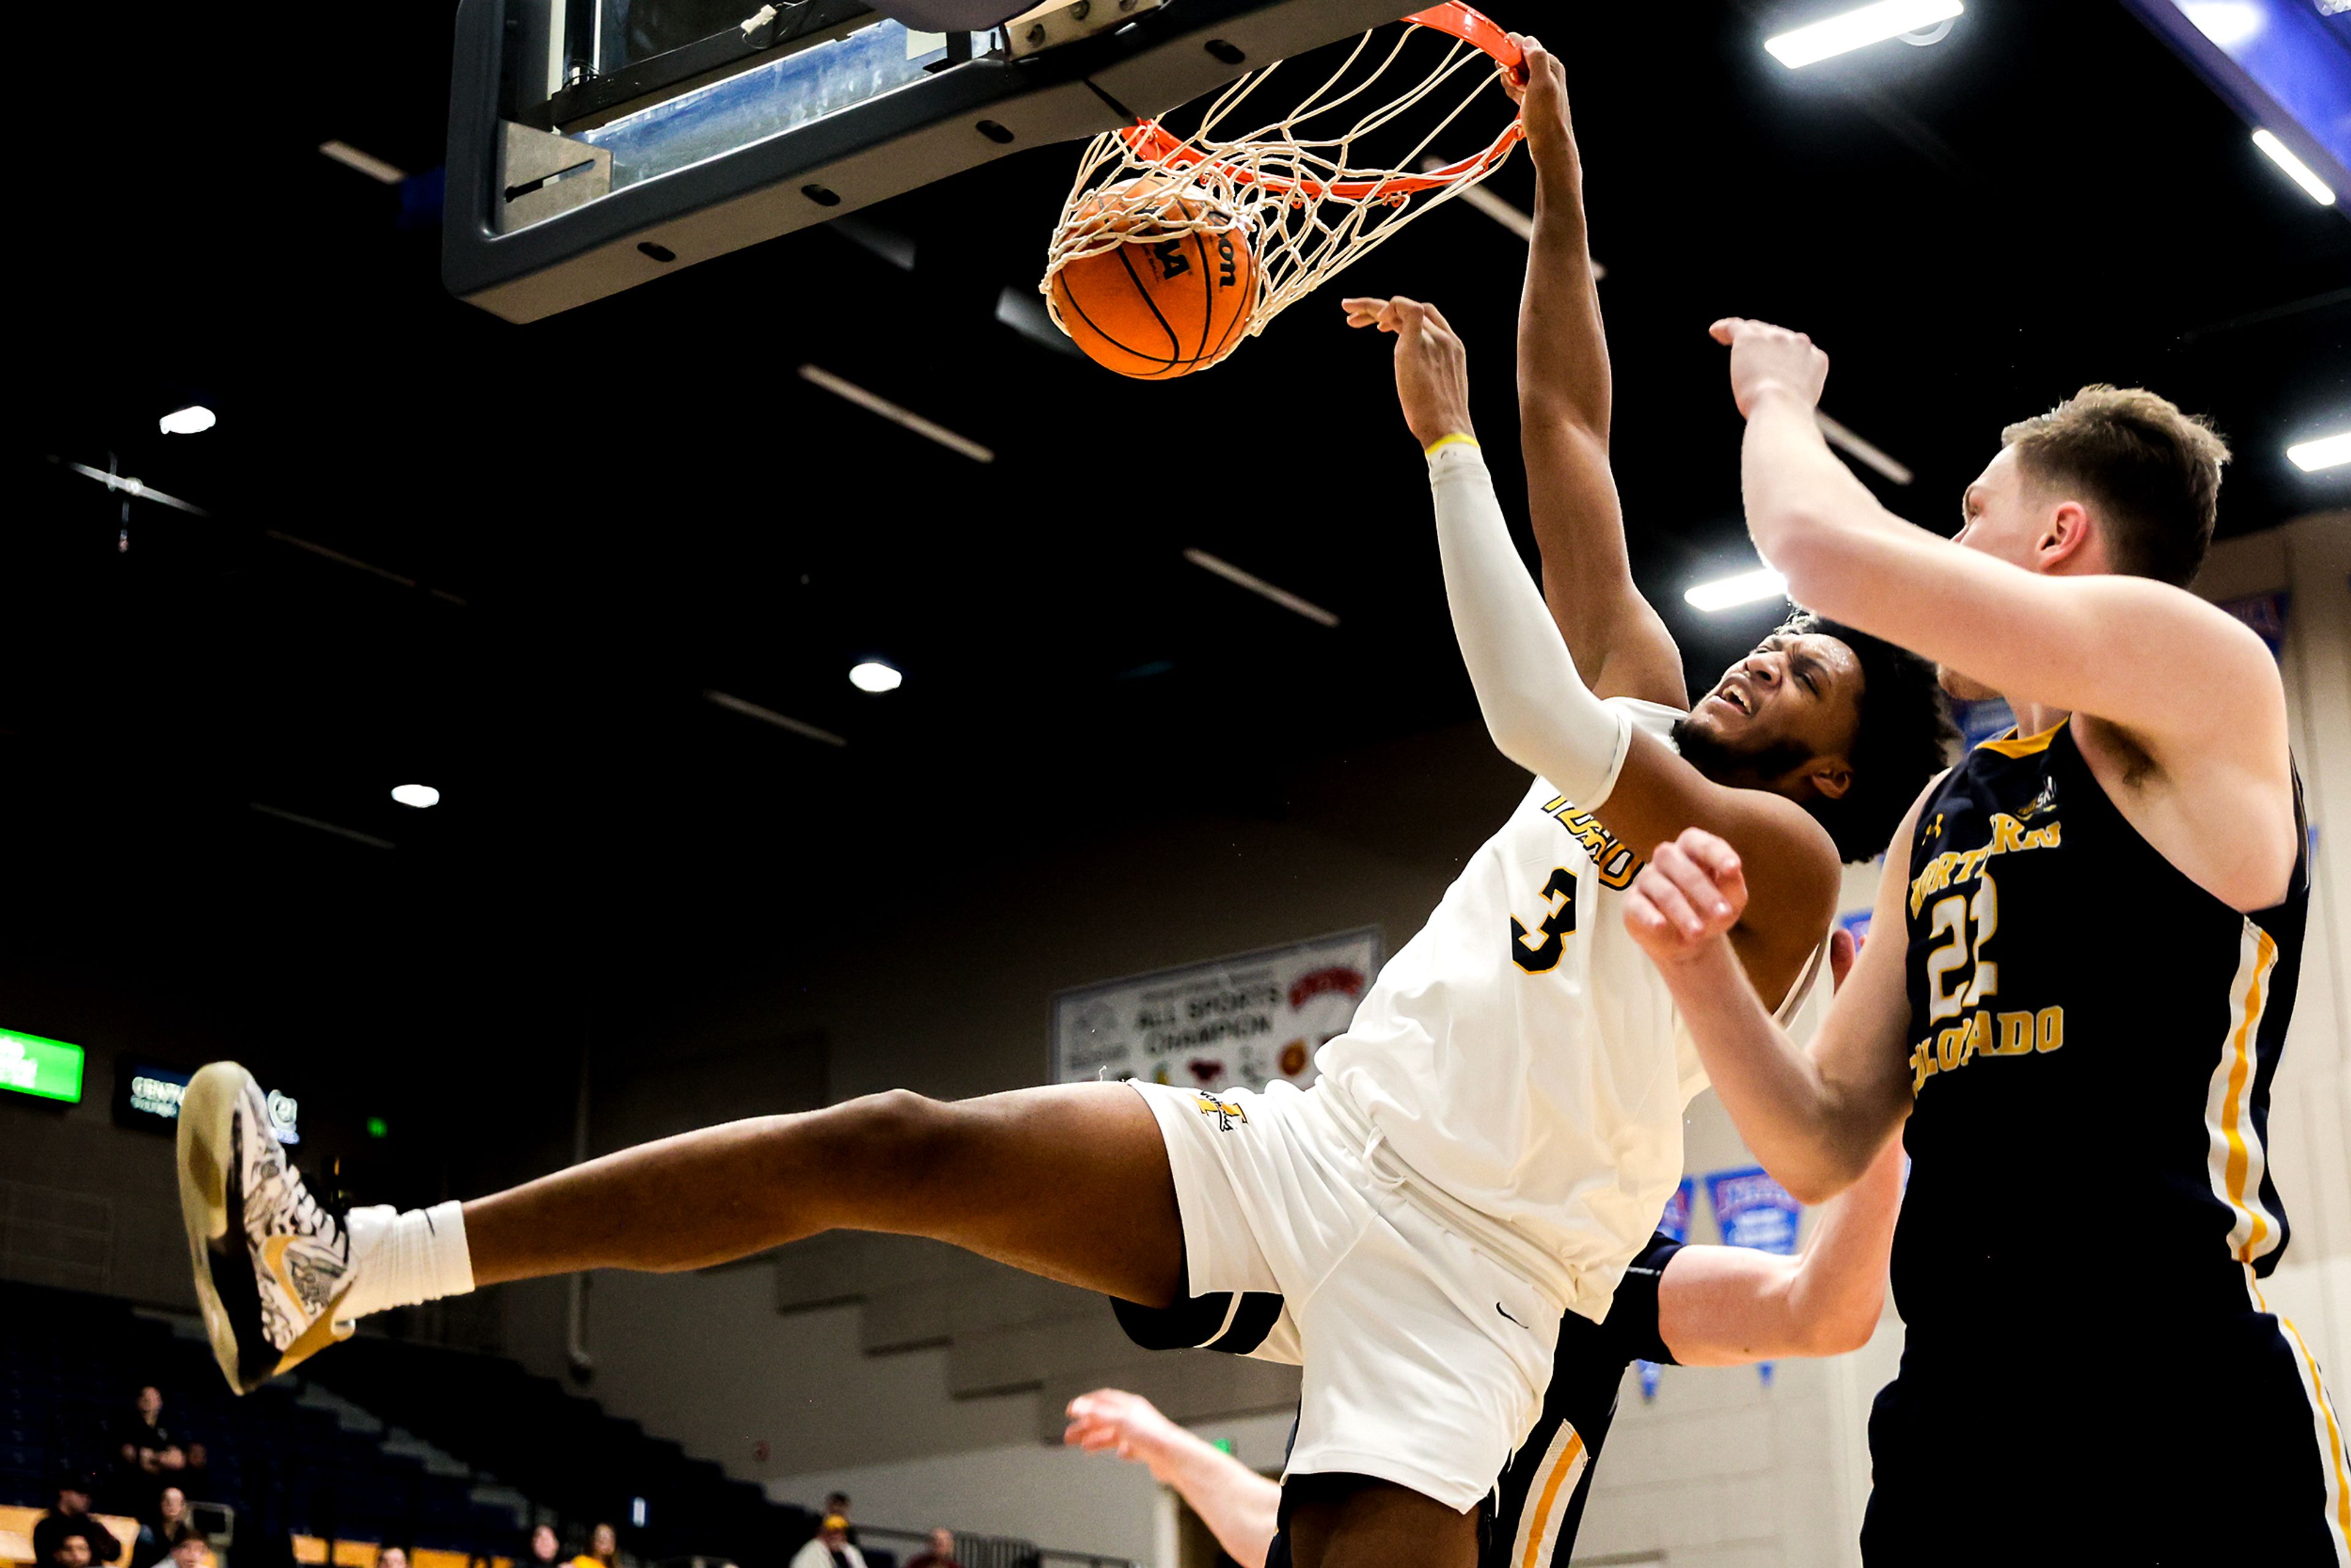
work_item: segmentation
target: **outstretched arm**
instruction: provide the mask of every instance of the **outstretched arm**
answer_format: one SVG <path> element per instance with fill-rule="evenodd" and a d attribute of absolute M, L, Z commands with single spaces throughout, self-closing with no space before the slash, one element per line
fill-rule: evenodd
<path fill-rule="evenodd" d="M 1904 1155 L 1899 1138 L 1891 1139 L 1858 1181 L 1823 1206 L 1804 1250 L 1791 1259 L 1738 1247 L 1689 1246 L 1672 1255 L 1658 1283 L 1660 1334 L 1678 1363 L 1687 1365 L 1735 1364 L 1782 1357 L 1834 1355 L 1856 1349 L 1869 1340 L 1881 1316 L 1892 1238 L 1900 1201 Z"/>
<path fill-rule="evenodd" d="M 2146 578 L 2111 574 L 2044 576 L 1938 538 L 1888 513 L 1826 447 L 1813 416 L 1828 361 L 1809 339 L 1764 323 L 1735 319 L 1716 323 L 1715 336 L 1731 346 L 1733 393 L 1748 422 L 1742 457 L 1747 520 L 1759 551 L 1787 578 L 1795 601 L 1959 671 L 2011 699 L 2087 716 L 2117 728 L 2183 791 L 2182 802 L 2200 821 L 2229 820 L 2245 827 L 2217 849 L 2199 829 L 2184 833 L 2183 871 L 2241 910 L 2263 907 L 2282 897 L 2298 851 L 2283 685 L 2268 651 L 2248 628 L 2186 591 Z"/>
<path fill-rule="evenodd" d="M 1771 792 L 1718 786 L 1655 737 L 1635 731 L 1624 708 L 1604 703 L 1583 679 L 1513 547 L 1469 420 L 1465 353 L 1439 311 L 1420 302 L 1399 298 L 1385 302 L 1371 323 L 1396 335 L 1395 371 L 1406 423 L 1429 454 L 1439 548 L 1455 629 L 1484 717 L 1499 748 L 1593 814 L 1639 856 L 1693 825 L 1706 827 L 1750 860 L 1759 897 L 1730 938 L 1740 962 L 1776 999 L 1808 963 L 1834 912 L 1840 875 L 1835 850 L 1823 829 L 1795 803 Z"/>
<path fill-rule="evenodd" d="M 1633 696 L 1678 708 L 1688 703 L 1681 660 L 1666 625 L 1635 584 L 1629 563 L 1622 507 L 1610 461 L 1612 389 L 1610 361 L 1588 242 L 1579 150 L 1573 132 L 1562 62 L 1530 38 L 1521 38 L 1529 79 L 1522 99 L 1522 118 L 1536 173 L 1534 224 L 1519 326 L 1519 398 L 1531 518 L 1542 565 L 1542 593 L 1577 667 L 1595 694 Z"/>
<path fill-rule="evenodd" d="M 1726 935 L 1739 924 L 1749 892 L 1740 855 L 1719 836 L 1695 829 L 1659 847 L 1628 893 L 1624 917 L 1628 932 L 1657 965 L 1719 1094 L 1741 1134 L 1771 1176 L 1802 1203 L 1823 1203 L 1858 1179 L 1909 1113 L 1914 1087 L 1905 1042 L 1909 1013 L 1904 977 L 1906 852 L 1926 795 L 1922 792 L 1894 835 L 1873 915 L 1873 930 L 1886 935 L 1865 946 L 1808 1051 L 1789 1040 L 1742 974 Z"/>
<path fill-rule="evenodd" d="M 1176 1490 L 1208 1526 L 1224 1551 L 1245 1568 L 1262 1568 L 1278 1527 L 1280 1486 L 1172 1422 L 1144 1398 L 1120 1389 L 1102 1389 L 1077 1397 L 1069 1405 L 1064 1443 L 1091 1452 L 1112 1451 L 1123 1459 L 1146 1465 L 1156 1480 Z"/>

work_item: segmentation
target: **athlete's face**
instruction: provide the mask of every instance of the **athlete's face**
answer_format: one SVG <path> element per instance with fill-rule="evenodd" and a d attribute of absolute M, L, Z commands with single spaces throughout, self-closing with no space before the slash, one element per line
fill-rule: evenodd
<path fill-rule="evenodd" d="M 2046 499 L 2021 468 L 2015 447 L 2004 447 L 1970 485 L 1961 497 L 1961 527 L 1954 540 L 1961 546 L 2030 570 L 2038 570 L 2038 557 L 2048 530 Z"/>
<path fill-rule="evenodd" d="M 1851 781 L 1850 753 L 1858 727 L 1864 676 L 1858 659 L 1844 642 L 1823 633 L 1776 632 L 1729 669 L 1678 727 L 1686 752 L 1708 773 L 1734 772 L 1751 783 L 1799 798 L 1842 795 Z"/>
<path fill-rule="evenodd" d="M 2049 502 L 2021 468 L 2014 447 L 2004 447 L 1967 488 L 1961 499 L 1962 522 L 1954 543 L 2030 570 L 2038 570 L 2050 531 Z M 1938 682 L 1946 693 L 1959 701 L 1980 701 L 1996 695 L 1987 686 L 1950 666 L 1938 664 Z"/>

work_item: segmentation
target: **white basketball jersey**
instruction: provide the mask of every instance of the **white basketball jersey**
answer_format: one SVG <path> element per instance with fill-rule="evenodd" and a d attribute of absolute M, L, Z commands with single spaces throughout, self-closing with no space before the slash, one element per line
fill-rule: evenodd
<path fill-rule="evenodd" d="M 1682 1175 L 1682 1112 L 1707 1080 L 1660 974 L 1623 927 L 1623 898 L 1642 862 L 1593 820 L 1539 778 L 1505 825 L 1468 862 L 1424 927 L 1385 965 L 1346 1031 L 1321 1048 L 1318 1089 L 1337 1092 L 1409 1169 L 1415 1185 L 1501 1225 L 1552 1266 L 1542 1283 L 1582 1316 L 1603 1318 L 1624 1268 L 1654 1230 Z M 1617 697 L 1636 726 L 1668 743 L 1677 710 Z"/>

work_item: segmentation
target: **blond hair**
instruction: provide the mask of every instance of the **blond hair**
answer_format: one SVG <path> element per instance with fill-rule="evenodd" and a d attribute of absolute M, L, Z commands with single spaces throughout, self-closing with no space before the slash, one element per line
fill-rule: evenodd
<path fill-rule="evenodd" d="M 2222 467 L 2231 457 L 2228 445 L 2204 417 L 2186 414 L 2173 402 L 2147 389 L 2089 385 L 2047 413 L 2006 426 L 2002 444 L 2016 449 L 2028 476 L 2043 485 L 2078 486 L 2105 529 L 2110 563 L 2116 570 L 2186 586 L 2209 551 L 2214 531 Z"/>

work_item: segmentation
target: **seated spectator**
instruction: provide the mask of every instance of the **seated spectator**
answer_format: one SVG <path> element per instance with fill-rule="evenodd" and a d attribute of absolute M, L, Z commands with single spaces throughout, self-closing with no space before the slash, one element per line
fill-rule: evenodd
<path fill-rule="evenodd" d="M 57 1483 L 55 1510 L 36 1523 L 32 1542 L 37 1562 L 49 1563 L 61 1539 L 69 1531 L 85 1536 L 86 1563 L 114 1563 L 124 1560 L 123 1543 L 89 1514 L 94 1478 L 85 1471 L 69 1471 L 61 1476 Z"/>
<path fill-rule="evenodd" d="M 600 1522 L 593 1526 L 590 1552 L 573 1559 L 572 1568 L 639 1568 L 633 1557 L 620 1551 L 616 1527 L 607 1522 Z"/>
<path fill-rule="evenodd" d="M 954 1554 L 954 1538 L 951 1531 L 944 1528 L 934 1528 L 929 1531 L 927 1549 L 908 1561 L 904 1568 L 962 1568 Z"/>
<path fill-rule="evenodd" d="M 89 1568 L 93 1562 L 91 1534 L 103 1527 L 69 1525 L 52 1535 L 52 1546 L 42 1560 L 47 1568 Z"/>
<path fill-rule="evenodd" d="M 192 1524 L 185 1491 L 176 1485 L 165 1485 L 157 1496 L 154 1508 L 140 1520 L 140 1533 L 136 1549 L 139 1560 L 152 1562 L 167 1554 L 177 1531 Z"/>
<path fill-rule="evenodd" d="M 799 1550 L 791 1561 L 789 1568 L 866 1568 L 865 1560 L 860 1549 L 849 1541 L 850 1527 L 848 1519 L 840 1513 L 829 1513 L 822 1519 L 818 1534 Z"/>
<path fill-rule="evenodd" d="M 530 1535 L 525 1563 L 527 1568 L 555 1568 L 559 1560 L 559 1540 L 553 1525 L 542 1522 L 535 1526 Z"/>
<path fill-rule="evenodd" d="M 204 1568 L 209 1559 L 209 1541 L 202 1532 L 190 1524 L 183 1524 L 172 1535 L 168 1555 L 153 1564 L 152 1568 Z"/>
<path fill-rule="evenodd" d="M 118 1454 L 124 1468 L 152 1476 L 160 1476 L 204 1466 L 204 1448 L 163 1420 L 163 1396 L 157 1385 L 145 1385 L 137 1392 L 134 1413 L 125 1420 L 118 1434 Z"/>
<path fill-rule="evenodd" d="M 404 1548 L 395 1544 L 387 1544 L 381 1548 L 376 1558 L 374 1568 L 410 1568 L 409 1557 Z"/>

